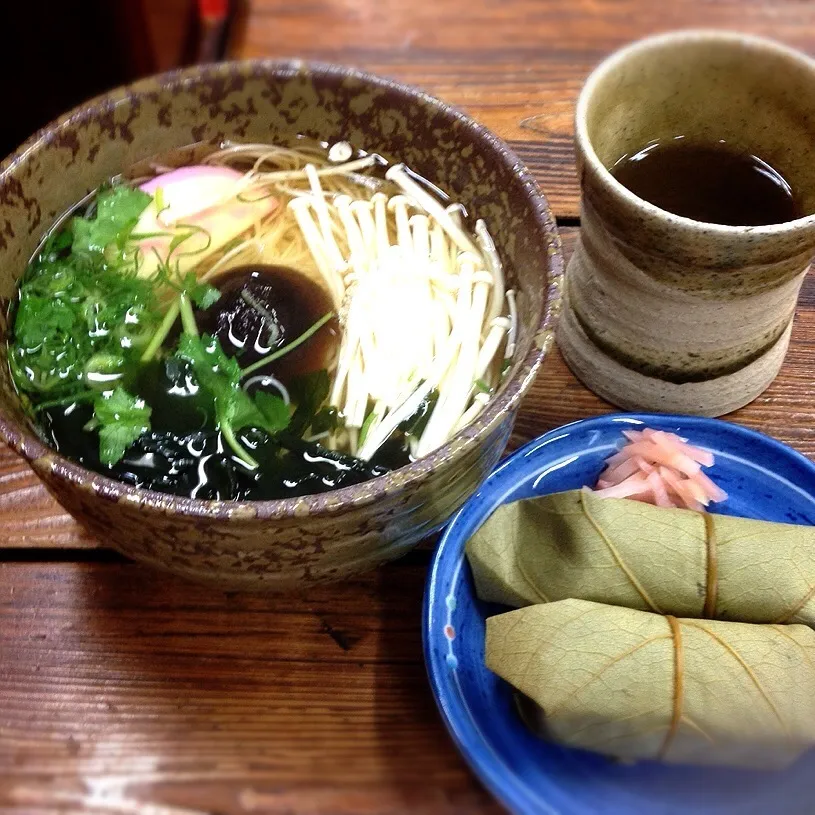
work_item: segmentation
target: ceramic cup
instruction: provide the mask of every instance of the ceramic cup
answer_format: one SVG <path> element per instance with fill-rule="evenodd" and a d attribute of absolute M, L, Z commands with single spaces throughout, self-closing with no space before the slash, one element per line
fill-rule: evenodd
<path fill-rule="evenodd" d="M 591 74 L 580 95 L 576 112 L 576 151 L 582 191 L 580 240 L 567 270 L 566 299 L 557 339 L 569 367 L 587 386 L 616 405 L 627 408 L 717 416 L 743 406 L 761 393 L 775 378 L 787 350 L 798 293 L 815 248 L 815 62 L 804 55 L 769 41 L 727 32 L 685 30 L 640 41 L 612 55 Z M 722 139 L 732 147 L 755 154 L 772 165 L 791 183 L 805 217 L 770 226 L 726 226 L 695 221 L 664 211 L 628 191 L 607 169 L 652 141 L 678 137 L 709 143 Z"/>

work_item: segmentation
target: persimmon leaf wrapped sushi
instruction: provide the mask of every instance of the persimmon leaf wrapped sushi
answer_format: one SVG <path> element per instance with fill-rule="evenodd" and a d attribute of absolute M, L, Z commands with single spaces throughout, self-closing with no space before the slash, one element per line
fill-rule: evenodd
<path fill-rule="evenodd" d="M 512 611 L 487 619 L 486 665 L 535 703 L 544 735 L 558 742 L 628 760 L 651 759 L 667 762 L 771 768 L 785 766 L 815 743 L 815 631 L 803 625 L 761 625 L 678 618 L 580 600 L 565 600 Z"/>

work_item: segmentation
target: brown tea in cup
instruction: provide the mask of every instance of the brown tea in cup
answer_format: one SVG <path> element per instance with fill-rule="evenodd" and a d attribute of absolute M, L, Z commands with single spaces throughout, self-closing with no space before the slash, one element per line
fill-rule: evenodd
<path fill-rule="evenodd" d="M 680 135 L 666 140 L 655 139 L 635 153 L 622 156 L 611 169 L 612 175 L 634 194 L 673 214 L 703 222 L 735 226 L 758 226 L 783 223 L 804 216 L 795 191 L 785 177 L 768 162 L 750 152 L 734 149 L 723 139 L 712 143 L 698 142 Z"/>
<path fill-rule="evenodd" d="M 581 233 L 567 271 L 557 342 L 569 367 L 590 389 L 622 408 L 718 416 L 742 406 L 758 396 L 775 377 L 787 351 L 799 291 L 815 246 L 815 59 L 770 41 L 724 31 L 682 31 L 639 41 L 611 56 L 590 75 L 577 101 L 575 143 L 581 187 Z"/>

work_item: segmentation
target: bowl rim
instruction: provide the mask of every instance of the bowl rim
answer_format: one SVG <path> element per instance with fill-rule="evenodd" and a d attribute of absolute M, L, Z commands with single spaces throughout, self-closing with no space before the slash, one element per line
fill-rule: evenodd
<path fill-rule="evenodd" d="M 459 122 L 474 140 L 482 143 L 519 181 L 532 210 L 533 217 L 548 241 L 548 251 L 542 259 L 546 274 L 545 297 L 535 317 L 536 323 L 529 349 L 500 393 L 488 403 L 480 415 L 446 444 L 421 459 L 366 482 L 312 495 L 266 500 L 225 500 L 195 499 L 132 486 L 86 468 L 59 454 L 0 409 L 0 439 L 35 467 L 35 472 L 73 485 L 116 503 L 120 499 L 168 514 L 210 519 L 234 516 L 264 520 L 292 519 L 314 514 L 329 515 L 363 507 L 396 492 L 416 486 L 458 454 L 474 449 L 502 415 L 513 410 L 531 385 L 539 367 L 553 343 L 553 333 L 561 303 L 561 286 L 565 265 L 556 221 L 544 194 L 530 172 L 504 141 L 465 113 L 418 88 L 348 66 L 309 60 L 263 58 L 203 64 L 153 75 L 89 99 L 44 126 L 0 163 L 0 182 L 33 152 L 48 147 L 59 132 L 95 116 L 100 109 L 113 108 L 156 90 L 192 87 L 210 78 L 240 73 L 252 77 L 288 78 L 298 75 L 312 75 L 338 81 L 352 79 L 431 107 Z"/>

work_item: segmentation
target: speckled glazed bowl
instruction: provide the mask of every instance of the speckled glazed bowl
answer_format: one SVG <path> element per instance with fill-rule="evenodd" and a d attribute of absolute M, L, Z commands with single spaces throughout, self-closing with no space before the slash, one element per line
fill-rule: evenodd
<path fill-rule="evenodd" d="M 612 55 L 591 74 L 581 93 L 576 110 L 575 141 L 582 188 L 581 236 L 568 268 L 564 313 L 558 329 L 558 343 L 569 366 L 584 383 L 606 399 L 625 408 L 717 416 L 742 406 L 762 392 L 775 377 L 787 351 L 798 293 L 815 248 L 815 60 L 768 40 L 720 31 L 681 31 L 640 41 Z M 735 150 L 753 153 L 778 169 L 791 184 L 807 217 L 770 226 L 728 226 L 699 222 L 667 212 L 630 192 L 608 171 L 617 161 L 655 141 L 664 142 L 678 137 L 706 145 L 723 139 Z"/>
<path fill-rule="evenodd" d="M 130 487 L 88 471 L 56 454 L 39 440 L 21 409 L 8 375 L 3 341 L 0 371 L 0 436 L 27 460 L 59 502 L 103 542 L 134 558 L 175 573 L 226 588 L 286 591 L 314 582 L 335 580 L 401 555 L 448 519 L 496 464 L 506 444 L 521 399 L 551 343 L 563 264 L 559 238 L 546 202 L 529 174 L 502 142 L 467 117 L 419 91 L 348 69 L 295 62 L 253 61 L 192 68 L 149 79 L 88 102 L 41 131 L 0 166 L 0 296 L 7 303 L 42 234 L 61 213 L 97 185 L 139 159 L 202 139 L 227 138 L 244 141 L 279 141 L 300 133 L 331 141 L 342 139 L 401 161 L 437 183 L 486 220 L 519 295 L 520 328 L 517 350 L 507 382 L 479 418 L 446 446 L 418 462 L 370 482 L 313 497 L 259 502 L 215 502 L 180 498 Z"/>

